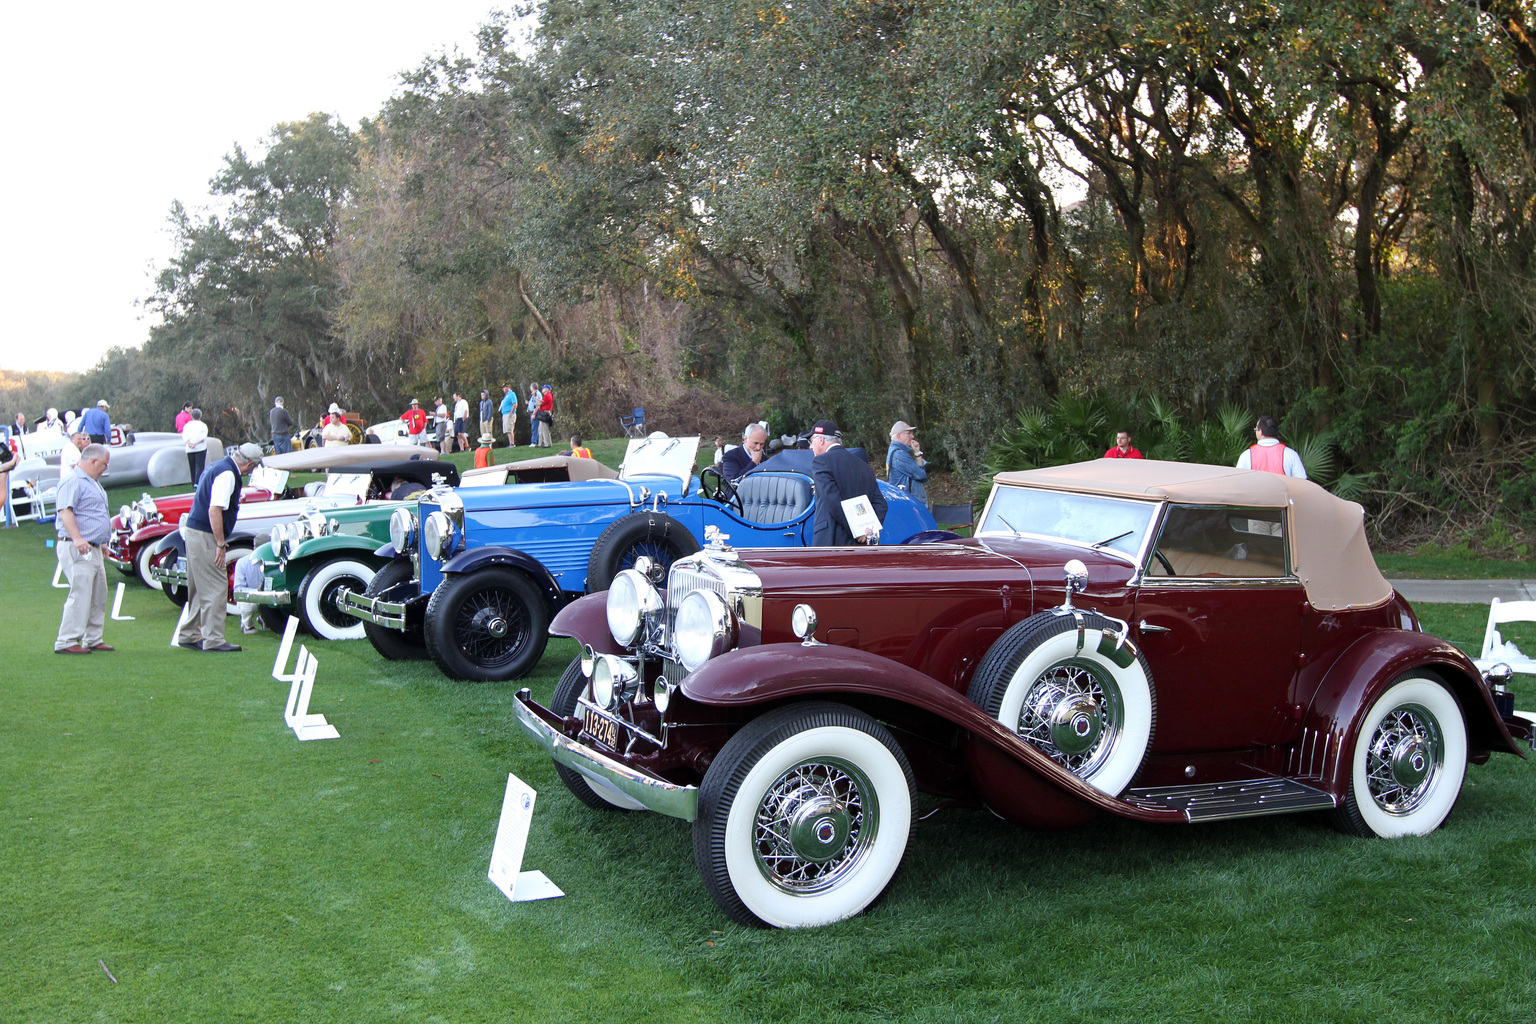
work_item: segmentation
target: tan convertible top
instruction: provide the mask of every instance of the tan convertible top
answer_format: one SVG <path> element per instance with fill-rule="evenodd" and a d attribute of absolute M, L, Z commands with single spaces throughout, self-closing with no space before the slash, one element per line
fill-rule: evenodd
<path fill-rule="evenodd" d="M 1103 459 L 1043 469 L 997 474 L 995 482 L 1123 497 L 1156 499 L 1185 504 L 1238 506 L 1288 509 L 1291 564 L 1313 606 L 1324 611 L 1374 606 L 1390 598 L 1393 590 L 1376 566 L 1364 533 L 1364 511 L 1359 504 L 1339 499 L 1313 482 L 1261 471 L 1165 461 Z"/>
<path fill-rule="evenodd" d="M 326 448 L 320 447 L 264 456 L 262 464 L 275 469 L 293 472 L 339 469 L 370 463 L 381 463 L 391 461 L 404 461 L 416 458 L 436 460 L 442 458 L 437 450 L 419 446 L 359 444 Z"/>

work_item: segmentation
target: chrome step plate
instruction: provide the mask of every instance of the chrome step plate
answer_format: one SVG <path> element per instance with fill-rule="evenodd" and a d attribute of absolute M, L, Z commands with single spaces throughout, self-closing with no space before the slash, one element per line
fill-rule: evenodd
<path fill-rule="evenodd" d="M 1134 789 L 1124 792 L 1123 799 L 1140 805 L 1181 810 L 1189 822 L 1209 821 L 1261 816 L 1335 808 L 1335 799 L 1327 793 L 1293 780 L 1270 777 L 1217 783 Z"/>

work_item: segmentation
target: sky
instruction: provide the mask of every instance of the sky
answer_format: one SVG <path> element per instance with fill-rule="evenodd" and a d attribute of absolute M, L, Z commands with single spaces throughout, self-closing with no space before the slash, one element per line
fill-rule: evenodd
<path fill-rule="evenodd" d="M 322 111 L 350 126 L 376 114 L 398 85 L 398 75 L 443 49 L 474 56 L 476 32 L 497 0 L 436 0 L 407 4 L 392 0 L 268 0 L 254 5 L 201 2 L 27 3 L 10 5 L 0 49 L 0 86 L 10 98 L 0 133 L 0 191 L 5 229 L 0 247 L 0 370 L 85 370 L 112 347 L 139 347 L 152 323 L 140 305 L 151 292 L 153 275 L 174 252 L 168 216 L 174 200 L 195 211 L 211 207 L 207 184 L 236 144 L 258 154 L 273 125 Z"/>

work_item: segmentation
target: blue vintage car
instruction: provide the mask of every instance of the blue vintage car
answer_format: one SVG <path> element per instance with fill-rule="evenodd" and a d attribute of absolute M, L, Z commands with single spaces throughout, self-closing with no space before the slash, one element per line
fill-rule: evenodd
<path fill-rule="evenodd" d="M 347 593 L 341 599 L 343 610 L 365 621 L 365 631 L 380 653 L 389 658 L 430 656 L 448 677 L 473 680 L 510 680 L 526 675 L 542 657 L 553 612 L 582 594 L 606 590 L 613 577 L 645 555 L 661 570 L 718 532 L 737 548 L 804 547 L 811 543 L 816 513 L 810 451 L 792 450 L 780 453 L 731 487 L 711 467 L 694 474 L 699 438 L 633 438 L 618 478 L 499 486 L 430 493 L 412 510 L 397 510 L 391 521 L 391 545 L 380 553 L 396 556 L 363 594 Z M 889 507 L 879 542 L 892 545 L 937 527 L 926 506 L 882 481 L 878 484 Z"/>

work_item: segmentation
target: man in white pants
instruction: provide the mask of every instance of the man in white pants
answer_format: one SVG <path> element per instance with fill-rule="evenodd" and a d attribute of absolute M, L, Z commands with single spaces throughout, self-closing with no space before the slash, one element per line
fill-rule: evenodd
<path fill-rule="evenodd" d="M 114 651 L 103 639 L 107 586 L 102 549 L 110 538 L 111 530 L 106 494 L 98 481 L 107 468 L 110 455 L 105 445 L 89 444 L 81 451 L 77 471 L 60 485 L 56 493 L 56 556 L 63 575 L 70 583 L 54 648 L 56 654 L 83 654 Z"/>

